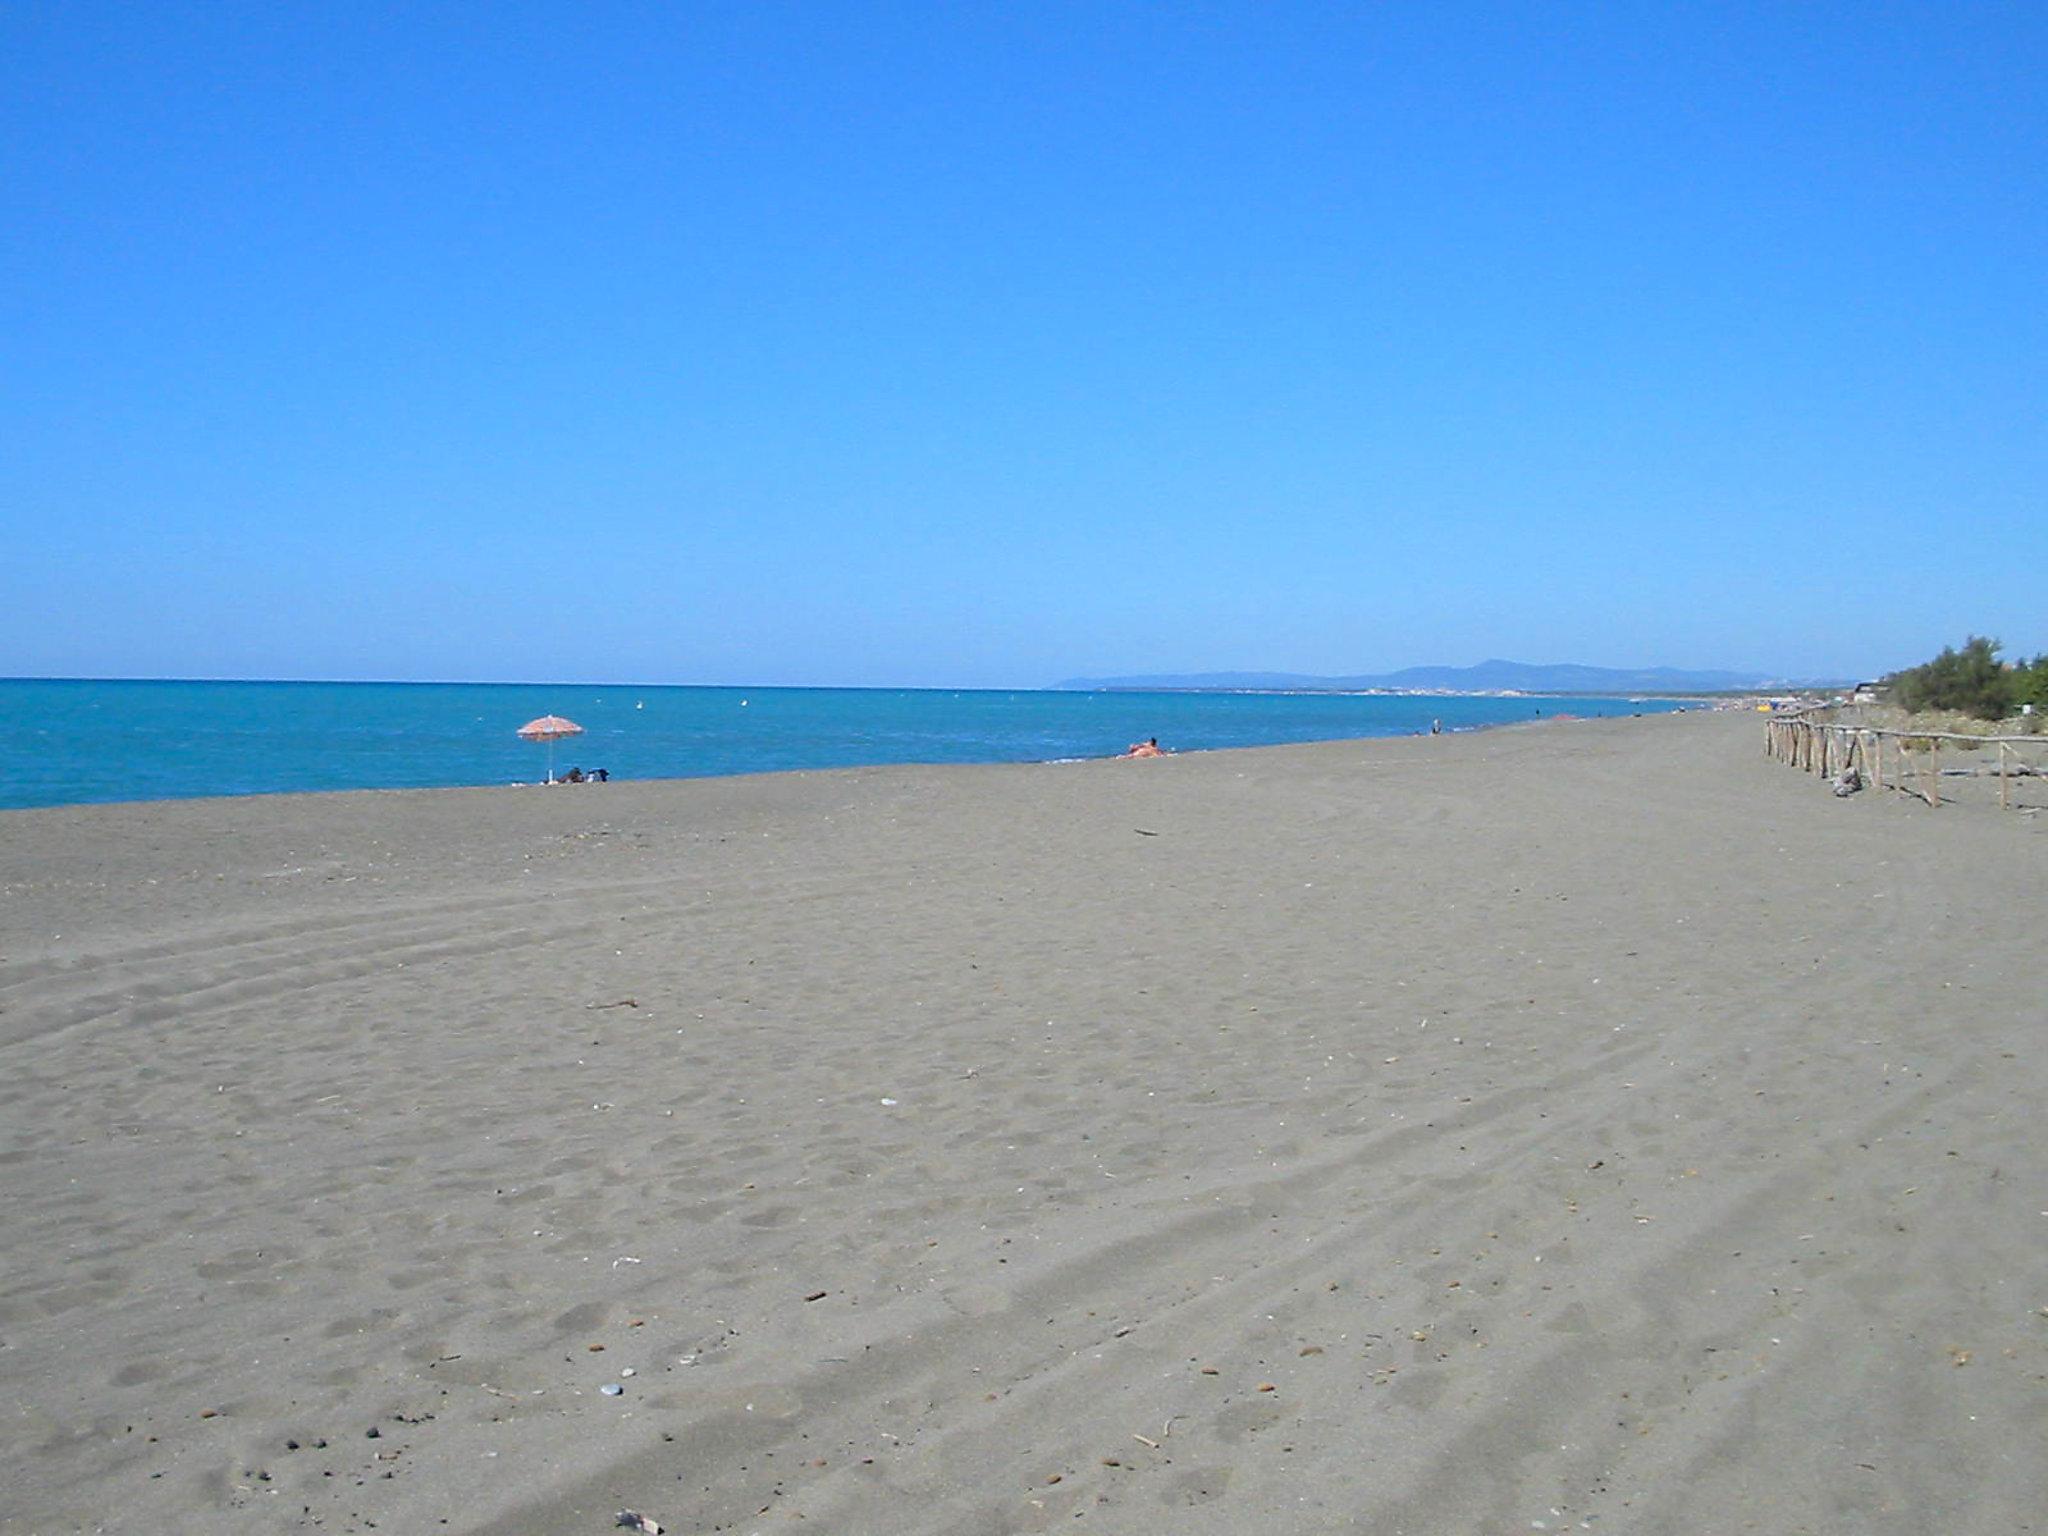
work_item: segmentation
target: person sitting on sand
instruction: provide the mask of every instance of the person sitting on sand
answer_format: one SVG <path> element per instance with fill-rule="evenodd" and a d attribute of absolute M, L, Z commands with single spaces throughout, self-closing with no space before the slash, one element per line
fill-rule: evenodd
<path fill-rule="evenodd" d="M 1156 737 L 1152 737 L 1143 742 L 1133 744 L 1121 755 L 1130 758 L 1162 757 L 1169 754 L 1159 746 Z"/>

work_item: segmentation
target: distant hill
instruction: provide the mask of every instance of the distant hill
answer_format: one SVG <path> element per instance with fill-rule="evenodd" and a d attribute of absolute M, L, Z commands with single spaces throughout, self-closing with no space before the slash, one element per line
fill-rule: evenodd
<path fill-rule="evenodd" d="M 1566 693 L 1606 694 L 1718 692 L 1811 685 L 1750 673 L 1669 668 L 1619 669 L 1569 664 L 1541 665 L 1495 659 L 1468 667 L 1420 666 L 1384 674 L 1333 677 L 1278 673 L 1241 672 L 1069 679 L 1054 686 L 1074 690 L 1255 690 L 1329 691 L 1390 690 L 1481 693 L 1511 691 L 1541 694 Z"/>

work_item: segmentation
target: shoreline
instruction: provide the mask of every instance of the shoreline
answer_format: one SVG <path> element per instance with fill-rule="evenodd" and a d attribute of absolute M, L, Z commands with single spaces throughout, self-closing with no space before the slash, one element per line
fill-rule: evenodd
<path fill-rule="evenodd" d="M 585 727 L 558 761 L 602 765 L 618 776 L 697 775 L 908 760 L 1019 760 L 1107 754 L 1144 735 L 1215 747 L 1288 739 L 1329 739 L 1425 727 L 1434 713 L 1457 722 L 1529 717 L 1539 710 L 1624 713 L 1664 706 L 1546 701 L 1179 697 L 1115 698 L 1096 694 L 793 690 L 750 696 L 739 690 L 556 690 L 348 686 L 331 689 L 198 684 L 0 685 L 0 693 L 32 726 L 9 745 L 0 802 L 21 808 L 57 803 L 104 803 L 254 790 L 273 792 L 507 784 L 545 776 L 542 749 L 515 739 L 513 725 L 538 714 L 563 715 Z"/>
<path fill-rule="evenodd" d="M 179 795 L 155 798 L 76 801 L 45 805 L 0 806 L 0 828 L 8 816 L 105 808 L 166 806 L 193 803 L 241 802 L 246 800 L 460 793 L 537 788 L 585 788 L 585 783 L 522 780 L 505 782 L 308 789 L 254 790 L 228 794 Z M 615 775 L 598 789 L 618 785 L 682 784 L 708 781 L 770 779 L 784 776 L 860 772 L 899 768 L 980 768 L 1058 766 L 1124 759 L 1125 753 L 1037 759 L 913 760 L 762 769 L 739 772 L 629 778 Z M 1170 749 L 1163 755 L 1174 758 L 1297 747 L 1357 745 L 1430 737 L 1430 731 L 1405 730 L 1380 734 L 1265 743 Z M 1601 716 L 1551 714 L 1532 719 L 1492 721 L 1447 727 L 1439 735 L 1467 737 L 1486 733 L 1561 724 L 1589 724 L 1650 717 L 1636 714 Z M 1655 716 L 1713 713 L 1705 708 L 1659 711 Z"/>
<path fill-rule="evenodd" d="M 598 795 L 351 791 L 58 807 L 0 820 L 0 1235 L 10 1259 L 0 1290 L 0 1533 L 81 1533 L 130 1517 L 230 1536 L 304 1526 L 515 1536 L 605 1530 L 627 1508 L 678 1532 L 802 1523 L 832 1532 L 1386 1530 L 1581 1528 L 1692 1535 L 1703 1507 L 1764 1530 L 2010 1531 L 2048 1505 L 2041 1413 L 2043 1260 L 2037 901 L 2048 845 L 2033 822 L 1826 792 L 1760 755 L 1754 718 L 1695 711 L 1588 731 L 1497 730 L 1186 753 L 1159 764 L 910 765 L 607 784 Z"/>

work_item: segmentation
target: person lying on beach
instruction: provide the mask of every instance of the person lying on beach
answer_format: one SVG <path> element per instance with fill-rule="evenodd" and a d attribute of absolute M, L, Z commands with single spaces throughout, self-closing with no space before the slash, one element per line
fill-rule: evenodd
<path fill-rule="evenodd" d="M 1143 742 L 1131 744 L 1122 756 L 1130 758 L 1161 757 L 1169 754 L 1158 745 L 1156 737 L 1152 737 Z"/>

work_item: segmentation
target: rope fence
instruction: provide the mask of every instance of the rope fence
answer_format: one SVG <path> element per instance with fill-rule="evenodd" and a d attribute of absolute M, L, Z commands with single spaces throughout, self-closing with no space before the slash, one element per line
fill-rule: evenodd
<path fill-rule="evenodd" d="M 1996 776 L 2000 808 L 2038 809 L 2041 796 L 2030 789 L 2048 777 L 2048 737 L 1976 735 L 1955 732 L 1902 730 L 1815 719 L 1803 714 L 1771 717 L 1766 723 L 1765 755 L 1770 758 L 1837 782 L 1837 793 L 1845 794 L 1862 785 L 1898 790 L 1921 798 L 1930 806 L 1943 805 L 1943 778 L 1976 782 Z M 1996 748 L 1995 764 L 1981 759 L 1960 763 L 1963 755 Z M 1942 766 L 1946 744 L 1952 766 Z"/>

